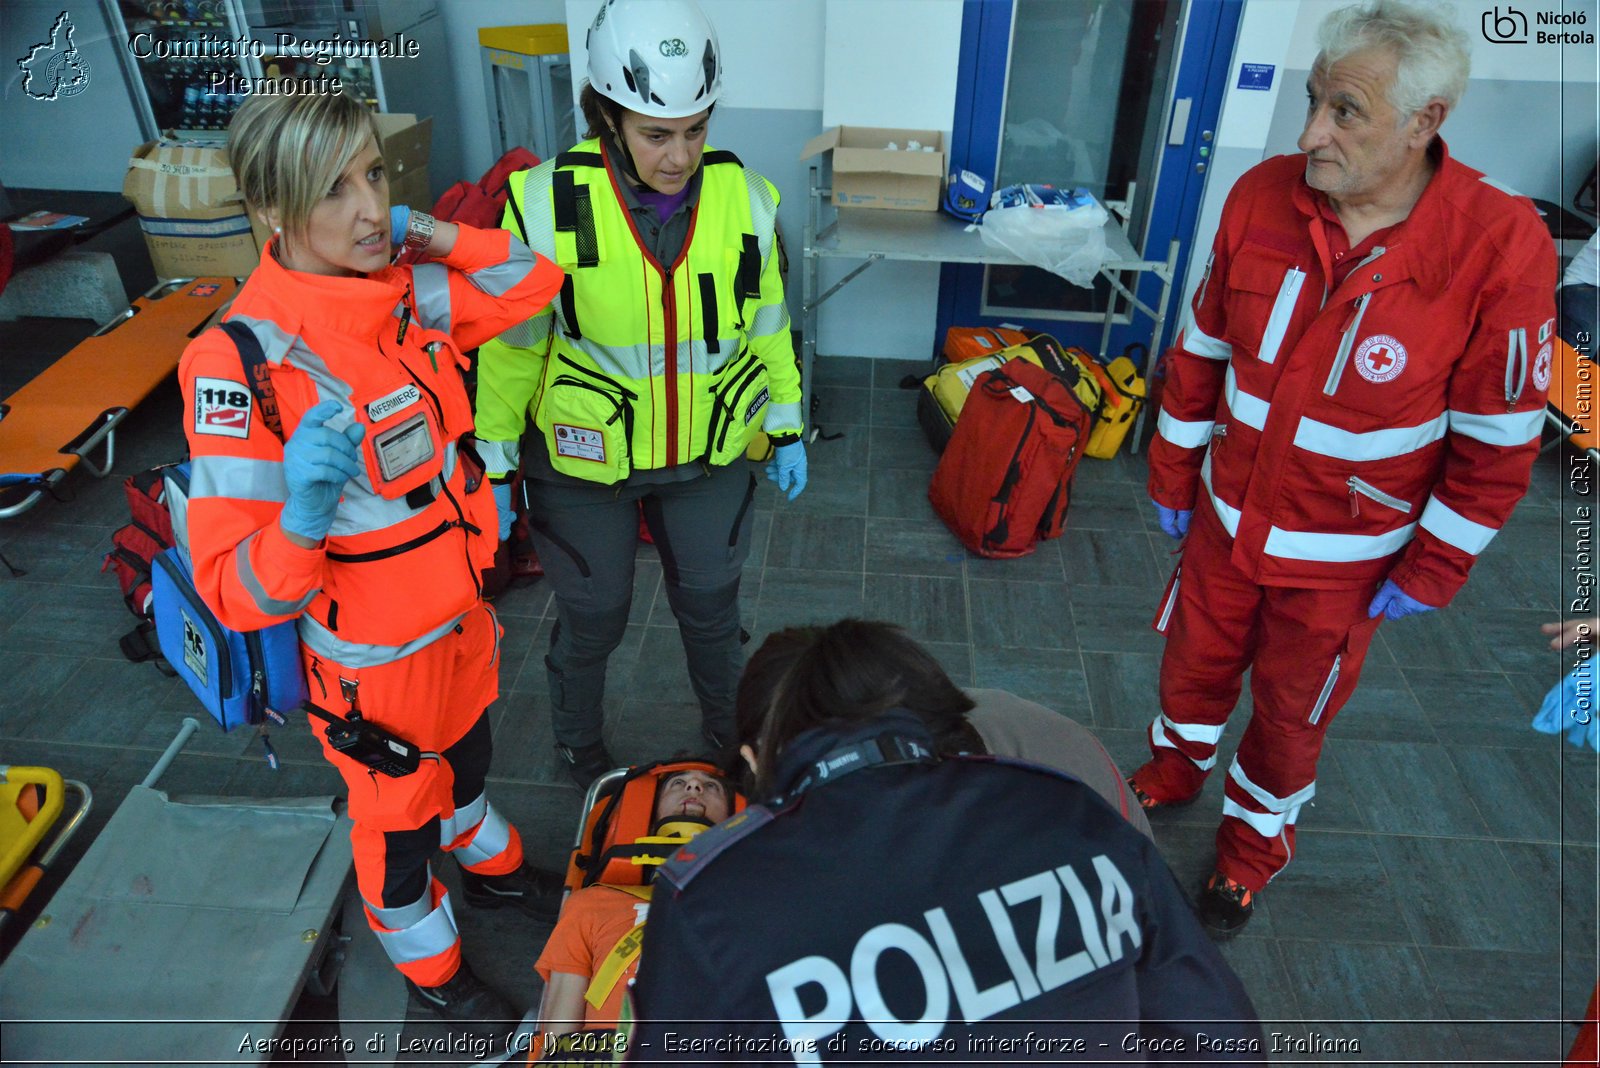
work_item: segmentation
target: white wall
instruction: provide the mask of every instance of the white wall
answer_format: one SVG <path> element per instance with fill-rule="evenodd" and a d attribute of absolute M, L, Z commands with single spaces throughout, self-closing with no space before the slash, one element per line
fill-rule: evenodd
<path fill-rule="evenodd" d="M 1494 0 L 1459 0 L 1450 6 L 1472 43 L 1472 76 L 1465 95 L 1442 129 L 1454 157 L 1524 194 L 1569 206 L 1573 191 L 1595 164 L 1600 86 L 1600 52 L 1592 45 L 1490 43 L 1482 33 L 1482 15 L 1496 7 Z M 1323 17 L 1349 0 L 1247 0 L 1233 58 L 1184 296 L 1185 309 L 1199 279 L 1228 189 L 1251 166 L 1272 155 L 1293 151 L 1304 119 L 1304 81 L 1317 52 L 1314 34 Z M 1536 5 L 1516 5 L 1529 16 L 1530 31 L 1537 33 L 1537 11 L 1585 12 L 1587 33 L 1598 33 L 1594 0 L 1546 0 Z M 1236 88 L 1242 63 L 1270 63 L 1276 68 L 1271 92 Z"/>
<path fill-rule="evenodd" d="M 962 17 L 962 0 L 826 0 L 822 127 L 846 124 L 943 130 L 948 138 L 953 120 Z M 819 354 L 926 359 L 934 349 L 940 264 L 882 261 L 830 298 L 819 310 Z M 858 263 L 846 260 L 823 260 L 820 287 L 824 291 Z"/>

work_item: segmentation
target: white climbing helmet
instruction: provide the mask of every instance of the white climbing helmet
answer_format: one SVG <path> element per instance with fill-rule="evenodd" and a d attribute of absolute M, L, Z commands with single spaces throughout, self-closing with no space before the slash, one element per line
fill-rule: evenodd
<path fill-rule="evenodd" d="M 678 118 L 696 114 L 710 107 L 720 94 L 722 65 L 715 29 L 693 0 L 604 0 L 587 34 L 589 82 L 598 93 L 635 112 L 661 118 Z"/>

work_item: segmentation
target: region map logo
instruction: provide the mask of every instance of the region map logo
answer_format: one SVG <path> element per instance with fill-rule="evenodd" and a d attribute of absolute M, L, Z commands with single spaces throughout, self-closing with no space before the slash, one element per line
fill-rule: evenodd
<path fill-rule="evenodd" d="M 87 88 L 90 77 L 90 65 L 72 41 L 75 29 L 68 12 L 62 11 L 51 27 L 47 39 L 31 47 L 16 63 L 23 73 L 22 89 L 27 96 L 36 100 L 53 101 L 77 95 Z"/>

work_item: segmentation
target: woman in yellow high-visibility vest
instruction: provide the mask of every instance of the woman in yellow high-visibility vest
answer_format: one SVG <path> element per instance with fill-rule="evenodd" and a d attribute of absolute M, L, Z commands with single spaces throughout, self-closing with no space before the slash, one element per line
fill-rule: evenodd
<path fill-rule="evenodd" d="M 755 478 L 740 461 L 751 439 L 764 430 L 776 448 L 766 473 L 792 500 L 807 484 L 800 388 L 776 251 L 777 189 L 729 152 L 706 148 L 706 129 L 721 88 L 722 61 L 714 29 L 693 0 L 605 0 L 588 32 L 588 83 L 580 94 L 588 139 L 535 168 L 513 176 L 503 225 L 569 272 L 561 295 L 546 311 L 480 349 L 476 424 L 489 475 L 497 484 L 502 539 L 511 527 L 510 479 L 521 463 L 535 548 L 554 590 L 558 619 L 546 657 L 556 746 L 580 787 L 614 765 L 601 736 L 606 661 L 623 637 L 629 613 L 640 504 L 662 560 L 667 597 L 677 620 L 707 742 L 718 748 L 732 735 L 735 690 L 743 662 L 737 594 L 752 527 Z"/>

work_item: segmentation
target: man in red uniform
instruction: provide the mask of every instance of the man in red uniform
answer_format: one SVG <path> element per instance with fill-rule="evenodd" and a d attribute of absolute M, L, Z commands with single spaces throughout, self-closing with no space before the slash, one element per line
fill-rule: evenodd
<path fill-rule="evenodd" d="M 1228 196 L 1207 271 L 1168 363 L 1169 376 L 1150 459 L 1149 490 L 1166 533 L 1187 541 L 1156 623 L 1168 638 L 1160 676 L 1160 712 L 1148 732 L 1153 757 L 1129 779 L 1147 809 L 1192 801 L 1200 791 L 1249 668 L 1254 712 L 1227 775 L 1215 870 L 1200 895 L 1200 915 L 1215 936 L 1228 937 L 1248 921 L 1256 895 L 1292 858 L 1297 812 L 1314 795 L 1316 764 L 1329 723 L 1351 694 L 1378 623 L 1448 605 L 1476 559 L 1527 489 L 1550 375 L 1556 261 L 1551 242 L 1530 203 L 1450 158 L 1438 130 L 1465 87 L 1469 68 L 1465 37 L 1439 13 L 1390 0 L 1331 12 L 1320 29 L 1300 157 L 1279 155 L 1244 174 Z"/>

